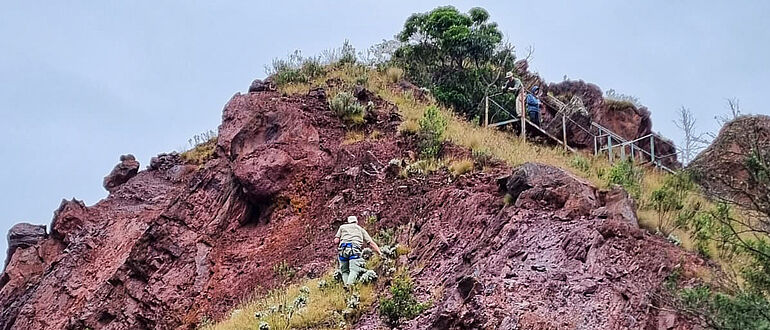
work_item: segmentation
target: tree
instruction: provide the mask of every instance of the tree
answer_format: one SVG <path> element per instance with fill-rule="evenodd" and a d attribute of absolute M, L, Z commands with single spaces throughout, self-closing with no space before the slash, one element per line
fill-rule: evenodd
<path fill-rule="evenodd" d="M 726 100 L 727 102 L 729 112 L 725 115 L 717 116 L 714 118 L 722 125 L 723 125 L 737 118 L 742 115 L 740 104 L 740 100 L 734 97 Z"/>
<path fill-rule="evenodd" d="M 496 82 L 502 72 L 513 69 L 514 56 L 512 47 L 502 44 L 503 36 L 494 22 L 489 22 L 489 14 L 484 9 L 474 8 L 465 14 L 450 6 L 436 8 L 430 12 L 414 14 L 407 19 L 402 30 L 396 37 L 403 45 L 394 53 L 394 62 L 403 67 L 410 80 L 419 85 L 431 89 L 437 100 L 467 117 L 475 115 L 476 104 L 486 95 L 488 88 Z"/>
<path fill-rule="evenodd" d="M 703 133 L 696 133 L 695 128 L 696 120 L 691 111 L 683 106 L 679 111 L 679 117 L 673 122 L 681 131 L 684 136 L 684 140 L 678 151 L 680 160 L 686 165 L 696 157 L 708 144 L 707 135 Z"/>

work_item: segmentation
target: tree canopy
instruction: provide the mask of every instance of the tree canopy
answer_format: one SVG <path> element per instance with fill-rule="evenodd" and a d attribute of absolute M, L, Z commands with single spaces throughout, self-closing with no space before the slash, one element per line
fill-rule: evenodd
<path fill-rule="evenodd" d="M 487 88 L 500 77 L 500 73 L 512 69 L 515 58 L 512 47 L 503 43 L 503 35 L 496 23 L 489 21 L 490 14 L 482 8 L 473 8 L 466 14 L 450 6 L 436 8 L 430 12 L 413 14 L 406 20 L 403 30 L 396 36 L 403 45 L 394 53 L 394 61 L 403 67 L 411 80 L 419 85 L 430 88 L 438 101 L 469 117 L 475 115 L 475 107 L 485 94 Z"/>

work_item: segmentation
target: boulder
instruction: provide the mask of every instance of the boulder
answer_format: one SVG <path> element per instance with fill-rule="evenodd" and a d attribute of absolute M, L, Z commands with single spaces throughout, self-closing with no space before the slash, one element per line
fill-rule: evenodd
<path fill-rule="evenodd" d="M 268 91 L 271 90 L 269 81 L 264 81 L 260 79 L 255 79 L 251 84 L 248 90 L 249 93 L 256 92 Z"/>
<path fill-rule="evenodd" d="M 83 230 L 88 223 L 88 216 L 87 209 L 83 201 L 73 199 L 71 200 L 62 200 L 62 201 L 59 207 L 54 213 L 54 217 L 51 226 L 51 235 L 57 239 L 66 243 L 70 242 L 72 236 Z"/>
<path fill-rule="evenodd" d="M 563 170 L 552 166 L 536 163 L 525 163 L 514 170 L 511 176 L 506 180 L 505 187 L 507 193 L 511 195 L 517 207 L 534 208 L 544 205 L 559 210 L 556 215 L 562 218 L 571 218 L 590 215 L 591 211 L 599 206 L 596 196 L 596 189 L 590 183 Z"/>
<path fill-rule="evenodd" d="M 181 156 L 175 152 L 169 153 L 162 153 L 152 158 L 150 162 L 149 169 L 152 170 L 157 170 L 166 171 L 171 169 L 178 165 L 183 163 Z"/>
<path fill-rule="evenodd" d="M 237 163 L 234 169 L 235 178 L 241 183 L 248 197 L 254 201 L 262 202 L 273 197 L 287 186 L 289 182 L 288 178 L 291 172 L 292 166 L 292 159 L 287 153 L 282 150 L 274 148 L 270 148 L 262 152 L 254 154 L 254 157 L 247 158 Z"/>
<path fill-rule="evenodd" d="M 636 213 L 636 203 L 622 187 L 616 185 L 609 192 L 603 191 L 599 193 L 601 202 L 604 206 L 597 208 L 591 214 L 600 218 L 606 218 L 629 223 L 638 228 L 638 219 Z"/>
<path fill-rule="evenodd" d="M 27 223 L 19 223 L 12 226 L 7 235 L 8 247 L 5 265 L 7 265 L 16 249 L 29 247 L 37 244 L 42 240 L 47 237 L 46 229 L 46 225 L 35 225 Z"/>
<path fill-rule="evenodd" d="M 115 191 L 120 186 L 132 178 L 137 175 L 140 163 L 136 161 L 134 156 L 130 154 L 120 156 L 120 161 L 106 177 L 104 177 L 103 184 L 104 188 L 111 193 Z"/>

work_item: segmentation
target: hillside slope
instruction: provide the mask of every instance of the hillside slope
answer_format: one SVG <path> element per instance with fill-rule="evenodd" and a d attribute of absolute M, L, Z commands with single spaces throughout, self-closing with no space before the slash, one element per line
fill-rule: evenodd
<path fill-rule="evenodd" d="M 656 298 L 666 277 L 679 264 L 690 270 L 702 261 L 665 241 L 640 230 L 635 222 L 634 204 L 622 190 L 604 191 L 562 170 L 532 162 L 515 169 L 493 162 L 483 170 L 453 177 L 445 169 L 426 175 L 399 176 L 388 170 L 390 159 L 415 160 L 416 140 L 396 132 L 401 120 L 397 107 L 368 92 L 357 93 L 361 101 L 373 105 L 360 129 L 369 138 L 352 143 L 345 140 L 349 128 L 329 109 L 324 89 L 315 89 L 304 95 L 285 96 L 270 90 L 235 95 L 225 107 L 213 156 L 200 165 L 190 164 L 175 154 L 158 156 L 147 168 L 113 189 L 109 196 L 91 207 L 77 201 L 63 201 L 54 218 L 49 236 L 16 248 L 0 281 L 0 329 L 86 328 L 123 329 L 194 328 L 205 316 L 220 319 L 250 295 L 279 287 L 275 266 L 284 263 L 297 270 L 297 277 L 317 277 L 335 266 L 334 232 L 346 215 L 372 215 L 378 220 L 364 223 L 373 234 L 385 228 L 396 229 L 398 241 L 413 249 L 402 263 L 410 269 L 421 297 L 432 300 L 432 308 L 406 325 L 411 329 L 483 328 L 488 329 L 691 328 L 686 319 L 664 309 L 665 303 Z M 356 327 L 377 329 L 383 326 L 372 310 Z M 470 157 L 470 151 L 450 145 L 445 151 L 449 156 Z M 511 204 L 504 203 L 504 194 L 512 195 Z"/>

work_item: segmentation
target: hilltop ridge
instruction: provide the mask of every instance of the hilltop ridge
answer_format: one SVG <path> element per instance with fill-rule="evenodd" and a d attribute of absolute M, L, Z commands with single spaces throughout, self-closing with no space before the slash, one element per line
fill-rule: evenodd
<path fill-rule="evenodd" d="M 276 267 L 283 263 L 296 270 L 296 278 L 318 278 L 333 268 L 335 250 L 329 246 L 335 229 L 348 214 L 369 215 L 376 220 L 365 224 L 372 231 L 390 230 L 395 241 L 412 249 L 396 261 L 398 266 L 411 270 L 420 297 L 432 301 L 432 307 L 408 324 L 408 328 L 569 327 L 654 327 L 661 322 L 687 329 L 687 318 L 649 308 L 666 304 L 654 295 L 675 265 L 685 260 L 685 268 L 694 269 L 703 263 L 698 258 L 637 227 L 634 202 L 621 190 L 606 191 L 553 166 L 529 163 L 514 169 L 496 160 L 457 177 L 444 169 L 401 175 L 415 166 L 391 169 L 396 159 L 408 164 L 419 164 L 416 136 L 399 132 L 405 117 L 396 105 L 359 86 L 355 94 L 359 102 L 371 105 L 356 130 L 368 138 L 350 141 L 351 126 L 329 109 L 327 90 L 340 88 L 343 81 L 331 79 L 323 86 L 302 94 L 284 95 L 267 87 L 236 95 L 225 106 L 213 152 L 193 161 L 177 154 L 160 155 L 147 168 L 114 187 L 107 198 L 90 207 L 78 201 L 62 201 L 46 237 L 12 253 L 0 286 L 1 328 L 193 328 L 206 318 L 223 319 L 228 311 L 253 294 L 282 286 Z M 447 144 L 443 157 L 471 158 L 471 150 Z M 382 326 L 375 315 L 365 310 L 357 328 L 377 328 Z M 506 193 L 514 197 L 504 203 Z"/>

